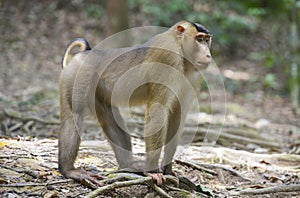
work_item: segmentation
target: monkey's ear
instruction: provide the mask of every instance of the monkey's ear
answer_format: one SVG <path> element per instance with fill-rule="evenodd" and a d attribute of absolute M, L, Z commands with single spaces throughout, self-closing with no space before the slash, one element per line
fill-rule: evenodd
<path fill-rule="evenodd" d="M 184 33 L 186 29 L 183 25 L 178 25 L 176 28 L 176 37 L 180 40 L 182 40 L 184 36 Z"/>
<path fill-rule="evenodd" d="M 190 29 L 190 23 L 185 21 L 180 21 L 182 22 L 177 23 L 175 29 L 176 27 L 176 33 L 179 38 L 181 37 L 182 38 L 184 34 L 188 29 L 189 27 Z"/>
<path fill-rule="evenodd" d="M 184 33 L 185 29 L 185 27 L 181 25 L 178 25 L 177 28 L 177 33 L 178 35 L 182 35 Z"/>

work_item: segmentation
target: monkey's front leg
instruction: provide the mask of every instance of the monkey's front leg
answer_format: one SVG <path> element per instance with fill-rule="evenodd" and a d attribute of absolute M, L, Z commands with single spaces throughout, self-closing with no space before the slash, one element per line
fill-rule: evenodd
<path fill-rule="evenodd" d="M 164 144 L 164 155 L 162 163 L 162 166 L 163 174 L 167 175 L 171 175 L 175 176 L 176 175 L 172 170 L 172 161 L 177 148 L 180 137 L 183 129 L 186 116 L 186 112 L 184 111 L 185 107 L 179 105 L 181 105 L 178 101 L 173 103 L 175 104 L 174 105 L 172 111 L 169 116 L 168 119 L 168 124 L 165 141 Z"/>
<path fill-rule="evenodd" d="M 159 167 L 158 163 L 161 151 L 161 137 L 160 133 L 162 132 L 157 132 L 156 134 L 146 137 L 145 136 L 146 148 L 146 169 L 144 173 L 146 176 L 150 176 L 158 185 L 162 185 L 165 181 L 165 178 L 162 173 L 159 172 Z"/>
<path fill-rule="evenodd" d="M 184 90 L 181 96 L 180 94 L 180 101 L 177 99 L 173 102 L 172 111 L 168 117 L 168 124 L 165 138 L 164 147 L 164 156 L 162 162 L 162 166 L 163 174 L 176 176 L 176 175 L 172 170 L 172 161 L 178 145 L 180 138 L 182 134 L 186 119 L 189 110 L 190 110 L 191 106 L 192 96 L 193 96 L 189 89 L 182 89 Z"/>
<path fill-rule="evenodd" d="M 159 186 L 166 180 L 162 173 L 159 172 L 159 164 L 158 162 L 160 157 L 162 146 L 163 136 L 163 132 L 165 128 L 166 122 L 167 112 L 163 110 L 165 107 L 161 105 L 160 101 L 153 100 L 148 102 L 146 111 L 145 122 L 145 130 L 144 135 L 146 147 L 146 166 L 145 175 L 152 177 L 156 181 Z"/>

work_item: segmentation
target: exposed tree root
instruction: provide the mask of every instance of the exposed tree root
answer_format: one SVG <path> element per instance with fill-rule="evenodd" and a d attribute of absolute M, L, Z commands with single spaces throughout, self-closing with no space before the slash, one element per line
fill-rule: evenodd
<path fill-rule="evenodd" d="M 185 165 L 197 170 L 206 172 L 213 175 L 217 175 L 218 174 L 214 171 L 200 166 L 195 163 L 187 162 L 188 161 L 183 161 L 176 159 L 175 162 L 182 165 Z"/>
<path fill-rule="evenodd" d="M 45 120 L 35 116 L 25 116 L 20 113 L 20 112 L 4 109 L 3 111 L 5 116 L 19 120 L 24 121 L 22 122 L 27 122 L 31 121 L 38 122 L 42 124 L 51 125 L 59 125 L 60 122 L 58 121 L 49 120 Z"/>
<path fill-rule="evenodd" d="M 145 177 L 138 175 L 130 173 L 122 173 L 118 174 L 116 173 L 114 178 L 107 180 L 103 180 L 103 183 L 110 183 L 95 190 L 90 193 L 89 193 L 87 197 L 91 198 L 96 197 L 100 194 L 109 191 L 113 190 L 117 188 L 125 187 L 135 185 L 143 185 L 147 184 L 151 186 L 153 190 L 157 192 L 161 197 L 165 197 L 170 198 L 171 196 L 165 191 L 154 183 L 151 177 Z M 167 181 L 169 179 L 174 180 L 174 178 L 170 178 L 173 176 L 166 176 Z M 128 181 L 116 181 L 119 180 L 123 180 L 125 179 Z"/>
<path fill-rule="evenodd" d="M 209 168 L 218 169 L 222 169 L 229 172 L 235 176 L 236 176 L 248 181 L 252 181 L 248 178 L 247 178 L 241 174 L 237 171 L 233 169 L 225 167 L 225 166 L 218 164 L 209 164 L 193 162 L 182 161 L 177 159 L 175 162 L 181 164 L 186 165 L 198 170 L 207 172 L 214 175 L 218 175 L 219 174 L 209 169 L 206 169 Z M 207 167 L 207 168 L 200 167 L 202 166 Z"/>
<path fill-rule="evenodd" d="M 250 144 L 254 144 L 262 146 L 262 147 L 279 149 L 283 147 L 282 146 L 279 142 L 275 141 L 276 140 L 270 142 L 263 138 L 259 136 L 255 137 L 253 137 L 253 133 L 247 133 L 245 132 L 241 135 L 235 134 L 231 134 L 227 132 L 224 131 L 223 130 L 221 134 L 218 130 L 202 128 L 192 127 L 186 127 L 185 130 L 184 135 L 192 134 L 192 135 L 196 134 L 196 140 L 198 139 L 197 143 L 198 142 L 202 142 L 198 140 L 203 140 L 207 133 L 208 133 L 213 137 L 218 137 L 218 143 L 219 141 L 221 145 L 227 144 L 231 145 L 233 143 L 238 143 L 243 145 Z M 229 130 L 230 129 L 226 130 L 229 131 Z"/>
<path fill-rule="evenodd" d="M 54 181 L 46 183 L 34 183 L 30 182 L 24 183 L 20 183 L 4 184 L 0 184 L 0 187 L 21 187 L 36 186 L 45 186 L 59 184 L 63 183 L 67 183 L 73 180 L 71 179 L 66 179 L 64 180 Z"/>
<path fill-rule="evenodd" d="M 146 177 L 132 173 L 126 173 L 123 172 L 119 173 L 108 174 L 109 179 L 104 180 L 100 181 L 104 186 L 100 187 L 88 194 L 88 198 L 96 197 L 101 194 L 107 192 L 111 191 L 117 188 L 127 187 L 134 185 L 147 185 L 151 187 L 160 197 L 168 197 L 166 198 L 172 197 L 163 189 L 168 189 L 174 191 L 180 192 L 182 195 L 186 195 L 187 198 L 193 195 L 194 190 L 196 190 L 196 185 L 187 179 L 188 178 L 180 177 L 179 178 L 169 175 L 165 175 L 166 181 L 163 186 L 159 186 L 153 181 L 152 177 Z M 204 198 L 207 195 L 203 194 Z M 202 195 L 201 192 L 197 194 Z"/>
<path fill-rule="evenodd" d="M 232 194 L 235 195 L 250 195 L 267 194 L 273 193 L 288 192 L 293 192 L 300 191 L 300 184 L 291 184 L 289 185 L 282 185 L 271 187 L 264 188 L 258 189 L 249 189 L 243 190 Z"/>

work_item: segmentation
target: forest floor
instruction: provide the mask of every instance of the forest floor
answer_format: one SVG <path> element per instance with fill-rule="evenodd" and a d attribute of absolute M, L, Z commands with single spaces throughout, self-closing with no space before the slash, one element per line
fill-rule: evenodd
<path fill-rule="evenodd" d="M 70 10 L 54 10 L 50 0 L 50 6 L 37 4 L 33 10 L 27 2 L 17 11 L 12 7 L 0 12 L 1 18 L 0 29 L 1 35 L 0 56 L 0 124 L 0 194 L 5 197 L 85 197 L 94 190 L 60 176 L 57 167 L 57 140 L 59 125 L 58 82 L 61 56 L 65 46 L 70 40 L 83 34 L 94 46 L 101 41 L 103 30 L 105 26 L 105 18 L 100 20 L 89 18 L 83 12 L 77 13 Z M 214 101 L 216 109 L 211 109 L 209 93 L 205 90 L 200 93 L 201 104 L 189 116 L 184 132 L 182 145 L 178 149 L 174 164 L 174 170 L 177 175 L 185 177 L 190 181 L 187 188 L 192 194 L 182 190 L 183 186 L 162 186 L 163 190 L 173 197 L 195 196 L 202 197 L 300 197 L 300 117 L 294 113 L 288 99 L 271 91 L 265 90 L 259 81 L 241 80 L 227 76 L 224 83 L 228 89 L 226 95 L 226 114 L 222 113 L 222 102 Z M 110 177 L 116 177 L 117 164 L 112 151 L 96 123 L 92 119 L 88 119 L 85 124 L 79 155 L 76 164 L 88 171 L 106 175 Z M 98 197 L 159 197 L 163 194 L 156 189 L 150 180 L 134 185 L 119 187 L 111 185 L 111 189 L 100 193 Z M 262 64 L 241 59 L 225 62 L 217 61 L 222 75 L 229 71 L 246 74 L 252 79 L 263 74 Z M 132 109 L 134 116 L 128 122 L 129 129 L 133 132 L 134 155 L 135 159 L 144 159 L 144 144 L 141 139 L 142 117 L 141 109 Z M 193 136 L 193 141 L 187 146 L 183 145 Z"/>
<path fill-rule="evenodd" d="M 246 105 L 241 105 L 236 102 L 229 102 L 227 106 L 227 115 L 222 115 L 215 112 L 213 121 L 211 114 L 204 112 L 205 107 L 210 105 L 204 103 L 202 112 L 194 112 L 189 115 L 182 142 L 175 157 L 174 170 L 176 174 L 187 178 L 191 183 L 187 188 L 191 193 L 184 191 L 185 187 L 175 188 L 169 185 L 163 186 L 163 190 L 173 197 L 232 197 L 295 197 L 300 196 L 300 152 L 299 145 L 300 129 L 298 125 L 280 123 L 265 117 L 258 113 L 262 107 L 252 106 L 251 111 L 246 109 Z M 48 102 L 44 107 L 31 110 L 19 108 L 4 110 L 2 126 L 2 133 L 0 141 L 0 190 L 4 197 L 86 197 L 94 190 L 65 178 L 57 171 L 57 155 L 58 109 L 51 115 L 43 116 L 43 111 L 47 111 L 54 104 Z M 117 173 L 117 164 L 112 151 L 96 123 L 91 118 L 85 122 L 86 127 L 82 136 L 82 141 L 76 165 L 94 173 L 105 175 L 109 178 L 116 178 L 116 181 L 133 180 L 121 177 L 123 173 Z M 139 183 L 120 187 L 110 186 L 111 190 L 105 190 L 99 194 L 99 197 L 162 197 L 160 193 L 155 190 L 149 182 L 143 181 Z M 133 153 L 136 160 L 144 160 L 144 143 L 141 138 L 142 124 L 142 112 L 140 108 L 132 109 L 133 116 L 127 124 L 129 128 L 133 133 Z M 185 142 L 193 135 L 193 142 Z M 218 131 L 223 122 L 222 132 Z M 209 142 L 209 137 L 217 142 Z M 113 185 L 108 182 L 104 186 Z"/>

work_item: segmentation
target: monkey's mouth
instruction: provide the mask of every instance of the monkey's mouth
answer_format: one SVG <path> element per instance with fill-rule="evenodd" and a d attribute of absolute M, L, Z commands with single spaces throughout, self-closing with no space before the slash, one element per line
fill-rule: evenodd
<path fill-rule="evenodd" d="M 197 61 L 196 64 L 196 66 L 203 68 L 205 68 L 211 63 L 209 62 L 205 62 Z"/>

